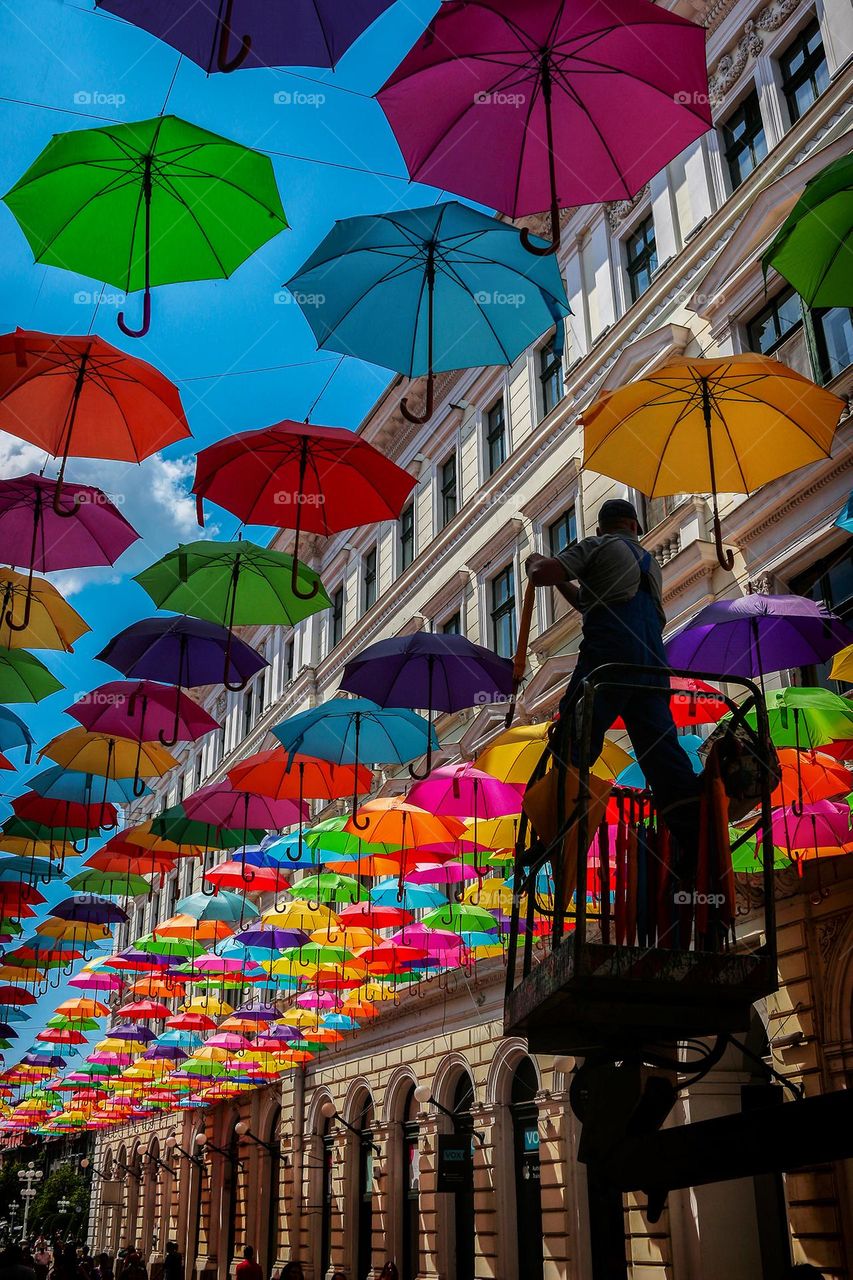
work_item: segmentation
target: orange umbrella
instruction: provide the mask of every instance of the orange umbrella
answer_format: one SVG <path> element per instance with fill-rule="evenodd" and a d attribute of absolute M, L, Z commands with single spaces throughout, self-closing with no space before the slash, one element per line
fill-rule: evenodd
<path fill-rule="evenodd" d="M 797 750 L 793 748 L 778 749 L 778 755 L 781 767 L 781 780 L 771 797 L 771 808 L 778 808 L 794 804 L 798 806 L 845 795 L 850 791 L 853 784 L 850 771 L 841 762 L 825 752 L 817 750 Z"/>
<path fill-rule="evenodd" d="M 186 980 L 184 978 L 172 977 L 167 981 L 154 974 L 140 978 L 129 987 L 129 994 L 136 996 L 154 1000 L 169 999 L 182 994 L 184 989 Z"/>
<path fill-rule="evenodd" d="M 193 940 L 199 942 L 216 942 L 228 937 L 233 931 L 233 927 L 223 921 L 215 920 L 199 920 L 189 915 L 176 915 L 155 926 L 152 932 L 158 936 Z"/>
<path fill-rule="evenodd" d="M 369 793 L 372 782 L 372 771 L 366 767 L 335 763 L 299 754 L 291 757 L 283 747 L 279 747 L 255 753 L 229 771 L 228 776 L 234 787 L 277 799 L 321 799 L 326 801 L 358 793 Z"/>
<path fill-rule="evenodd" d="M 398 797 L 369 800 L 348 820 L 343 829 L 350 834 L 361 835 L 368 843 L 383 844 L 405 851 L 423 845 L 451 844 L 465 829 L 464 821 L 448 816 L 437 816 Z"/>

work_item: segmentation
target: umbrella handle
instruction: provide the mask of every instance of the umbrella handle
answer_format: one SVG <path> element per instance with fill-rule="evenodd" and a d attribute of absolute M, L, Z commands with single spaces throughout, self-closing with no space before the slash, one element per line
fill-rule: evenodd
<path fill-rule="evenodd" d="M 513 662 L 513 683 L 512 692 L 505 720 L 505 729 L 511 727 L 515 712 L 518 691 L 524 676 L 532 617 L 535 601 L 535 586 L 529 581 L 525 588 L 516 649 Z"/>
<path fill-rule="evenodd" d="M 176 688 L 175 717 L 171 736 L 167 739 L 162 728 L 158 732 L 158 739 L 162 746 L 168 749 L 176 745 L 178 741 L 180 730 L 180 682 Z M 183 649 L 182 651 L 178 668 L 179 682 L 181 674 L 180 665 L 183 658 Z M 141 737 L 140 739 L 140 753 L 141 751 Z"/>
<path fill-rule="evenodd" d="M 528 228 L 522 228 L 520 236 L 523 249 L 532 255 L 543 257 L 555 254 L 561 245 L 561 229 L 558 205 L 554 202 L 551 212 L 552 239 L 544 245 L 535 244 Z"/>
<path fill-rule="evenodd" d="M 552 72 L 549 52 L 543 54 L 541 65 L 541 81 L 543 100 L 545 110 L 551 204 L 550 210 L 551 228 L 551 240 L 543 246 L 534 244 L 528 227 L 522 229 L 520 238 L 523 249 L 532 255 L 542 257 L 554 254 L 560 246 L 561 236 L 560 204 L 556 187 L 555 157 L 554 150 L 552 108 Z"/>
<path fill-rule="evenodd" d="M 716 497 L 713 521 L 715 544 L 719 564 L 725 571 L 732 572 L 734 565 L 734 554 L 731 549 L 725 549 L 723 545 L 722 536 L 721 524 L 719 516 L 716 510 Z"/>
<path fill-rule="evenodd" d="M 404 397 L 400 402 L 400 409 L 403 416 L 408 422 L 417 425 L 422 425 L 429 421 L 433 414 L 434 402 L 434 373 L 430 367 L 427 384 L 425 408 L 423 415 L 418 415 L 408 408 L 408 397 Z"/>
<path fill-rule="evenodd" d="M 314 598 L 318 595 L 321 585 L 319 579 L 316 578 L 306 592 L 302 592 L 298 578 L 299 563 L 294 550 L 293 561 L 291 571 L 291 590 L 296 597 L 302 600 L 310 600 Z"/>
<path fill-rule="evenodd" d="M 231 23 L 232 19 L 233 0 L 228 0 L 225 13 L 220 22 L 220 34 L 217 55 L 217 68 L 224 73 L 231 73 L 242 65 L 250 52 L 252 41 L 249 35 L 242 36 L 239 50 L 232 58 L 228 59 L 228 46 L 233 34 Z"/>
<path fill-rule="evenodd" d="M 5 603 L 9 606 L 6 611 L 4 621 L 11 631 L 19 632 L 23 631 L 28 627 L 31 615 L 33 574 L 32 566 L 29 571 L 23 618 L 20 623 L 14 621 L 14 595 L 10 589 Z M 9 588 L 12 585 L 10 581 Z"/>
<path fill-rule="evenodd" d="M 151 298 L 150 291 L 146 288 L 143 299 L 143 315 L 142 324 L 139 329 L 132 329 L 124 320 L 124 311 L 119 312 L 117 318 L 118 327 L 127 336 L 137 338 L 144 337 L 149 332 L 151 321 Z"/>
<path fill-rule="evenodd" d="M 409 764 L 408 771 L 411 777 L 416 780 L 425 780 L 429 775 L 432 768 L 432 741 L 430 735 L 426 754 L 425 767 L 423 772 L 418 772 L 413 764 Z"/>
<path fill-rule="evenodd" d="M 56 515 L 61 518 L 71 518 L 75 516 L 80 508 L 84 503 L 83 494 L 76 494 L 73 499 L 70 507 L 66 508 L 61 505 L 62 489 L 62 480 L 61 476 L 57 479 L 52 504 L 53 510 Z"/>

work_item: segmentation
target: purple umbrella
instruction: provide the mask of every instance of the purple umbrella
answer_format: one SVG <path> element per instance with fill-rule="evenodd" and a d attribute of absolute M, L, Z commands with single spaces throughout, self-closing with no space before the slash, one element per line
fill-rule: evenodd
<path fill-rule="evenodd" d="M 142 743 L 152 741 L 157 735 L 165 735 L 170 727 L 176 741 L 196 741 L 219 727 L 219 723 L 193 699 L 171 686 L 149 681 L 140 680 L 131 682 L 115 681 L 100 686 L 85 695 L 65 711 L 88 730 L 132 739 L 140 744 L 132 786 L 135 795 L 140 796 L 145 792 L 145 783 L 140 779 L 138 771 Z"/>
<path fill-rule="evenodd" d="M 135 1041 L 146 1043 L 155 1038 L 155 1034 L 146 1024 L 138 1023 L 127 1023 L 111 1028 L 109 1034 L 111 1039 Z"/>
<path fill-rule="evenodd" d="M 399 141 L 412 178 L 470 198 L 513 217 L 551 209 L 552 244 L 542 251 L 523 232 L 524 246 L 533 252 L 554 252 L 560 242 L 559 208 L 629 198 L 711 125 L 704 28 L 644 0 L 517 0 L 481 0 L 467 4 L 442 4 L 425 33 L 377 95 Z"/>
<path fill-rule="evenodd" d="M 178 690 L 218 683 L 224 675 L 226 687 L 234 692 L 244 688 L 249 679 L 269 663 L 258 652 L 220 625 L 185 615 L 174 617 L 154 617 L 134 623 L 114 637 L 97 657 L 129 677 L 167 682 L 177 686 Z M 170 738 L 166 738 L 162 730 L 158 734 L 159 741 L 167 747 L 176 745 L 180 728 L 179 704 Z"/>
<path fill-rule="evenodd" d="M 370 646 L 346 665 L 341 682 L 342 688 L 370 699 L 382 706 L 425 710 L 430 716 L 433 711 L 454 711 L 480 704 L 504 700 L 511 696 L 513 688 L 513 667 L 510 661 L 460 635 L 419 632 L 410 636 L 385 640 Z M 425 773 L 419 774 L 410 766 L 412 777 L 425 778 L 431 769 L 432 746 L 429 742 Z"/>
<path fill-rule="evenodd" d="M 24 476 L 0 481 L 0 543 L 9 564 L 29 569 L 28 589 L 24 619 L 17 623 L 8 615 L 6 621 L 13 630 L 24 630 L 29 622 L 33 571 L 44 573 L 64 569 L 112 565 L 139 536 L 102 491 L 89 485 L 64 483 L 62 492 L 72 498 L 71 507 L 58 515 L 53 507 L 58 482 L 32 473 Z"/>
<path fill-rule="evenodd" d="M 60 919 L 95 924 L 116 924 L 126 922 L 129 917 L 124 910 L 110 900 L 94 895 L 81 894 L 73 896 L 52 907 L 52 914 Z"/>
<path fill-rule="evenodd" d="M 795 595 L 776 596 L 755 594 L 732 600 L 718 600 L 702 609 L 686 627 L 667 642 L 666 649 L 668 660 L 675 669 L 713 671 L 722 675 L 758 677 L 763 681 L 764 674 L 795 667 L 822 663 L 853 642 L 853 634 L 839 618 L 814 601 Z"/>
<path fill-rule="evenodd" d="M 197 0 L 184 0 L 179 6 L 172 0 L 97 0 L 98 7 L 132 22 L 171 45 L 208 72 L 231 72 L 240 67 L 310 66 L 333 67 L 350 46 L 394 0 L 280 0 Z"/>

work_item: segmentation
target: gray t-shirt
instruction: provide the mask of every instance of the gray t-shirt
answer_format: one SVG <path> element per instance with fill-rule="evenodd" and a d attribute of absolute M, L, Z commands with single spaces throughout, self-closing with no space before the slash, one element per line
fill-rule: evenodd
<path fill-rule="evenodd" d="M 643 554 L 645 550 L 637 540 L 627 535 L 604 534 L 585 538 L 558 553 L 557 558 L 565 568 L 569 579 L 580 583 L 580 605 L 583 613 L 599 603 L 621 603 L 633 598 L 640 586 L 641 573 L 636 554 L 628 544 L 632 544 Z M 650 556 L 648 571 L 654 601 L 663 626 L 666 620 L 662 600 L 662 575 L 660 567 L 654 556 Z"/>

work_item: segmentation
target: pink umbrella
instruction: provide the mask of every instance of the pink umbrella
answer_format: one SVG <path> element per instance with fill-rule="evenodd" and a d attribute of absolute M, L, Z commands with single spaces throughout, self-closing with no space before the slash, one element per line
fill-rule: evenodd
<path fill-rule="evenodd" d="M 397 137 L 412 178 L 470 198 L 513 217 L 551 210 L 552 242 L 544 251 L 523 232 L 524 246 L 536 253 L 555 251 L 559 243 L 559 208 L 629 198 L 711 125 L 704 28 L 644 0 L 525 0 L 481 0 L 472 3 L 442 5 L 424 34 L 377 95 Z"/>
<path fill-rule="evenodd" d="M 66 711 L 89 730 L 145 742 L 158 740 L 158 735 L 177 734 L 177 741 L 195 741 L 221 726 L 218 722 L 193 699 L 173 686 L 149 680 L 119 680 L 106 683 L 87 693 Z"/>
<path fill-rule="evenodd" d="M 83 990 L 120 991 L 124 984 L 120 976 L 103 972 L 83 972 L 69 979 L 69 985 Z"/>
<path fill-rule="evenodd" d="M 425 780 L 416 782 L 409 790 L 409 802 L 433 813 L 461 818 L 490 819 L 520 813 L 521 799 L 516 789 L 469 763 L 437 767 Z"/>
<path fill-rule="evenodd" d="M 252 1048 L 251 1042 L 245 1037 L 239 1034 L 231 1032 L 222 1032 L 206 1040 L 206 1046 L 220 1048 L 230 1052 L 242 1053 Z"/>
<path fill-rule="evenodd" d="M 469 863 L 451 862 L 445 864 L 419 863 L 410 871 L 406 871 L 404 881 L 416 884 L 429 884 L 446 885 L 465 880 L 475 879 L 487 874 L 488 868 L 480 869 Z"/>
<path fill-rule="evenodd" d="M 341 1001 L 337 996 L 329 992 L 311 990 L 302 993 L 296 997 L 296 1005 L 302 1008 L 333 1010 L 339 1008 Z"/>
<path fill-rule="evenodd" d="M 452 956 L 461 954 L 463 946 L 459 935 L 448 931 L 428 928 L 420 924 L 416 923 L 408 925 L 390 937 L 389 941 L 424 950 L 430 958 L 440 958 L 444 963 L 449 963 Z"/>
<path fill-rule="evenodd" d="M 279 830 L 303 820 L 308 816 L 308 807 L 304 803 L 300 806 L 290 799 L 278 800 L 245 791 L 236 790 L 228 781 L 218 783 L 203 787 L 183 800 L 183 809 L 188 818 L 215 826 L 223 826 L 234 830 L 251 828 L 256 829 Z"/>
<path fill-rule="evenodd" d="M 848 805 L 825 800 L 802 806 L 802 815 L 796 815 L 790 807 L 774 810 L 771 825 L 772 840 L 775 846 L 793 851 L 805 851 L 836 847 L 840 851 L 853 840 L 851 828 L 851 812 Z"/>

